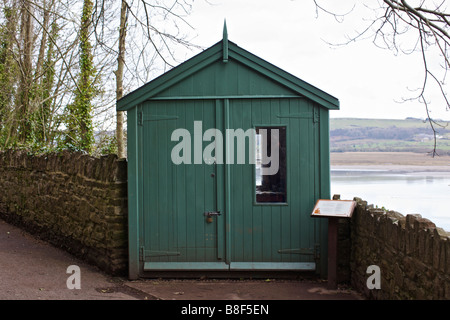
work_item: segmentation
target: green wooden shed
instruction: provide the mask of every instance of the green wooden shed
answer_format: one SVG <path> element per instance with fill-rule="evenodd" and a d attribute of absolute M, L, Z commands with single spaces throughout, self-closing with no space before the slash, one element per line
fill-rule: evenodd
<path fill-rule="evenodd" d="M 117 101 L 117 110 L 127 112 L 127 127 L 129 226 L 129 275 L 131 279 L 149 276 L 161 271 L 219 271 L 231 273 L 235 271 L 314 271 L 325 276 L 327 271 L 327 220 L 311 218 L 311 212 L 317 199 L 330 199 L 329 110 L 339 110 L 339 101 L 334 97 L 269 63 L 229 41 L 225 25 L 223 40 Z"/>

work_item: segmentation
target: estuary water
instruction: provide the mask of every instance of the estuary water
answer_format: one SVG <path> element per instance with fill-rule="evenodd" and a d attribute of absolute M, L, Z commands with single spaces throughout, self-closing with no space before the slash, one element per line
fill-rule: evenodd
<path fill-rule="evenodd" d="M 419 214 L 435 223 L 436 226 L 450 232 L 450 172 L 444 172 L 396 170 L 367 168 L 331 168 L 331 195 L 340 194 L 342 200 L 350 200 L 356 197 L 361 198 L 374 206 L 383 207 L 388 210 L 393 210 L 398 212 L 405 216 L 408 214 Z"/>

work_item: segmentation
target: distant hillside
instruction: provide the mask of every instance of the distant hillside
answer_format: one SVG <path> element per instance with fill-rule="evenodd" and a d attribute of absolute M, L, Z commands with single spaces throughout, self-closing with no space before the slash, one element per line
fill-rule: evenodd
<path fill-rule="evenodd" d="M 332 118 L 330 121 L 330 146 L 332 152 L 365 152 L 369 151 L 388 152 L 398 151 L 405 152 L 428 152 L 433 149 L 433 132 L 428 122 L 421 119 L 409 118 L 403 120 L 389 119 L 371 119 L 349 118 Z M 438 133 L 437 149 L 440 154 L 450 154 L 450 122 L 446 128 L 436 128 Z"/>

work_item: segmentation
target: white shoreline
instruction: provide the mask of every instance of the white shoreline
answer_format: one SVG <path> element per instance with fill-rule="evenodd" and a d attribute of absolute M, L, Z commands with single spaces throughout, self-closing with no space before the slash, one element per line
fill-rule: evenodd
<path fill-rule="evenodd" d="M 349 171 L 356 172 L 360 171 L 371 172 L 375 173 L 378 172 L 382 173 L 403 174 L 417 175 L 422 174 L 432 175 L 449 176 L 450 178 L 450 166 L 428 166 L 406 165 L 331 165 L 331 171 Z"/>

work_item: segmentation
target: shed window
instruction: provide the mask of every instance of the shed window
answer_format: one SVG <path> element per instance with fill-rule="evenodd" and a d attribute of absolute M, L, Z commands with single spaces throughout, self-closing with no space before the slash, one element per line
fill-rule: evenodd
<path fill-rule="evenodd" d="M 266 127 L 256 127 L 255 156 L 255 181 L 256 203 L 287 203 L 286 190 L 286 127 L 280 126 L 268 126 Z"/>

